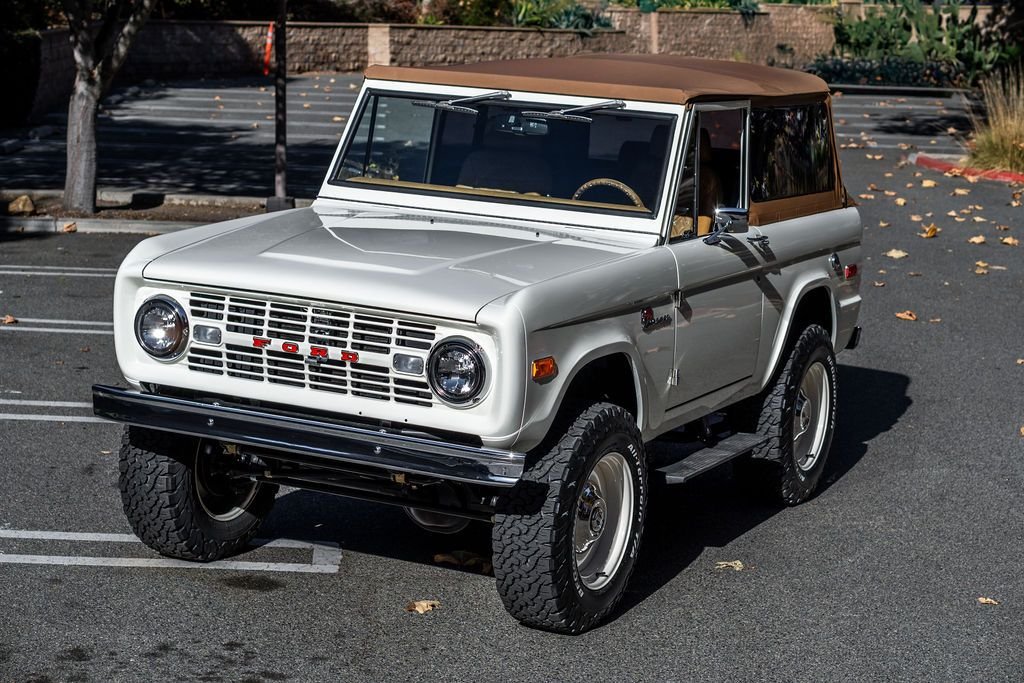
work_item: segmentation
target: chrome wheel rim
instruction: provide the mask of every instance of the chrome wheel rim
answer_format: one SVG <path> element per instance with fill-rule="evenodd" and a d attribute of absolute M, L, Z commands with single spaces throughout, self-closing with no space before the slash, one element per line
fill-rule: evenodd
<path fill-rule="evenodd" d="M 634 493 L 634 483 L 629 464 L 619 452 L 611 452 L 604 455 L 594 466 L 584 483 L 576 502 L 574 526 L 574 552 L 577 571 L 584 585 L 591 590 L 600 590 L 614 578 L 625 555 L 633 521 Z"/>
<path fill-rule="evenodd" d="M 217 465 L 220 458 L 212 453 L 204 454 L 202 443 L 196 453 L 194 476 L 196 495 L 201 507 L 212 519 L 223 522 L 228 522 L 238 518 L 249 508 L 258 491 L 259 483 L 255 481 L 240 482 L 227 476 Z"/>
<path fill-rule="evenodd" d="M 826 435 L 832 400 L 827 369 L 823 363 L 816 361 L 808 367 L 802 379 L 794 407 L 793 420 L 793 459 L 798 469 L 804 472 L 810 471 L 821 458 Z"/>

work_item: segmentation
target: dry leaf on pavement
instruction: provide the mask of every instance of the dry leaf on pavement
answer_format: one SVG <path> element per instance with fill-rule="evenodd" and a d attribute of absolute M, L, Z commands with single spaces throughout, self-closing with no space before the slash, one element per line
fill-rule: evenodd
<path fill-rule="evenodd" d="M 981 267 L 977 267 L 974 272 L 978 275 L 986 275 L 989 273 L 988 269 Z"/>
<path fill-rule="evenodd" d="M 909 253 L 899 249 L 892 249 L 882 254 L 888 257 L 895 259 L 902 259 L 908 257 Z"/>
<path fill-rule="evenodd" d="M 1000 243 L 1005 245 L 1012 246 L 1018 246 L 1020 243 L 1019 239 L 1015 238 L 1011 236 L 1000 237 Z"/>
<path fill-rule="evenodd" d="M 979 604 L 988 605 L 999 605 L 998 601 L 992 598 L 986 597 L 978 597 L 977 599 Z"/>
<path fill-rule="evenodd" d="M 899 197 L 894 200 L 897 205 L 902 207 L 906 205 L 907 201 L 905 198 Z"/>
<path fill-rule="evenodd" d="M 336 115 L 332 117 L 332 122 L 340 122 L 344 121 L 344 117 Z"/>
<path fill-rule="evenodd" d="M 942 322 L 942 319 L 938 317 L 934 318 L 931 318 L 927 321 L 930 323 L 938 323 Z"/>
<path fill-rule="evenodd" d="M 940 230 L 934 223 L 930 223 L 932 224 L 922 226 L 923 232 L 918 234 L 919 237 L 928 239 L 933 238 L 937 235 Z"/>
<path fill-rule="evenodd" d="M 873 194 L 866 193 L 862 193 L 858 195 L 858 198 L 865 200 L 871 200 L 875 199 L 875 195 Z"/>
<path fill-rule="evenodd" d="M 886 283 L 883 281 L 874 281 L 873 284 L 874 287 L 885 287 Z"/>
<path fill-rule="evenodd" d="M 742 561 L 738 560 L 733 561 L 717 561 L 715 568 L 719 570 L 731 569 L 735 571 L 742 571 L 745 567 Z"/>
<path fill-rule="evenodd" d="M 973 216 L 972 220 L 977 223 L 982 223 L 987 222 L 987 219 L 983 217 L 979 216 Z"/>
<path fill-rule="evenodd" d="M 972 244 L 982 244 L 986 242 L 986 238 L 982 235 L 977 235 L 968 239 L 967 241 Z"/>
<path fill-rule="evenodd" d="M 12 324 L 16 324 L 18 321 L 13 315 L 7 314 L 2 320 L 2 324 L 8 325 Z"/>
<path fill-rule="evenodd" d="M 953 193 L 952 191 L 951 196 L 955 195 L 956 196 L 967 196 L 970 192 L 970 188 L 954 188 Z"/>
<path fill-rule="evenodd" d="M 888 222 L 880 220 L 879 223 L 879 227 L 882 228 L 886 228 L 892 225 Z"/>
<path fill-rule="evenodd" d="M 899 319 L 909 321 L 916 321 L 917 317 L 915 313 L 910 310 L 905 310 L 907 311 L 898 312 L 894 315 Z"/>
<path fill-rule="evenodd" d="M 937 186 L 937 182 L 933 180 L 929 179 L 923 179 L 921 182 L 921 186 L 927 188 L 932 188 Z"/>
<path fill-rule="evenodd" d="M 439 601 L 435 600 L 418 600 L 409 602 L 405 607 L 405 611 L 412 613 L 424 614 L 440 607 L 441 605 Z"/>
<path fill-rule="evenodd" d="M 918 214 L 912 214 L 910 217 L 911 220 L 915 222 L 920 222 L 923 220 L 923 216 Z"/>
<path fill-rule="evenodd" d="M 1020 358 L 1016 360 L 1016 364 L 1024 366 L 1024 358 Z"/>
<path fill-rule="evenodd" d="M 63 225 L 63 233 L 73 233 L 77 232 L 77 222 L 70 222 Z"/>

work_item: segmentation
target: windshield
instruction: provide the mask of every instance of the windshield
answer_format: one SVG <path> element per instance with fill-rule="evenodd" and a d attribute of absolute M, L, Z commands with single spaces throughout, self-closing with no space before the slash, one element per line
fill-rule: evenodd
<path fill-rule="evenodd" d="M 509 101 L 507 93 L 493 93 L 494 99 L 469 98 L 443 101 L 414 95 L 372 94 L 365 101 L 353 135 L 330 182 L 334 184 L 510 202 L 522 202 L 564 208 L 639 216 L 654 216 L 664 176 L 674 116 L 622 111 L 623 103 L 612 101 L 585 108 Z"/>

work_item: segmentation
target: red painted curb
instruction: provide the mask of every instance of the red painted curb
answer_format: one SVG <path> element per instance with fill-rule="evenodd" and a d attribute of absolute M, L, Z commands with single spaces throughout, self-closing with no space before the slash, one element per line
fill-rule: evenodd
<path fill-rule="evenodd" d="M 968 176 L 1008 183 L 1024 183 L 1024 174 L 1009 171 L 993 170 L 985 170 L 968 167 L 960 166 L 950 162 L 937 159 L 918 153 L 914 160 L 915 165 L 943 172 L 956 171 L 962 176 Z"/>

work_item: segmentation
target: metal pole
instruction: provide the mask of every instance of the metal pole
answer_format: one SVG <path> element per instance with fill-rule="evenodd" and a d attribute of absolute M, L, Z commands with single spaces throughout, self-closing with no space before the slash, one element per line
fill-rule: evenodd
<path fill-rule="evenodd" d="M 287 197 L 286 184 L 286 85 L 287 71 L 286 48 L 286 22 L 287 0 L 279 0 L 278 15 L 276 20 L 275 31 L 276 70 L 275 81 L 275 197 L 283 201 Z"/>

